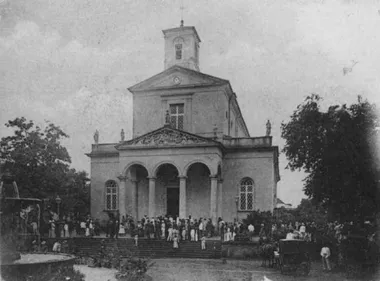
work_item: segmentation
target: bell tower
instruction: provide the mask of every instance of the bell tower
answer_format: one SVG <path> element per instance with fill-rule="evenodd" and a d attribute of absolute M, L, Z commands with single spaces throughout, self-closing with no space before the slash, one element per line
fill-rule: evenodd
<path fill-rule="evenodd" d="M 184 26 L 183 19 L 181 21 L 180 27 L 169 29 L 163 30 L 164 37 L 165 41 L 165 59 L 164 63 L 165 67 L 165 70 L 169 68 L 174 65 L 178 65 L 184 67 L 194 70 L 199 71 L 199 45 L 201 41 L 194 26 Z"/>

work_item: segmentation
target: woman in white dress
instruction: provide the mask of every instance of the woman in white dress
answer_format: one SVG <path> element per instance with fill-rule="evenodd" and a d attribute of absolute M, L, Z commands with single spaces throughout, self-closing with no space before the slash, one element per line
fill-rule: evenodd
<path fill-rule="evenodd" d="M 227 228 L 227 232 L 225 234 L 225 241 L 227 242 L 231 240 L 232 236 L 230 229 L 231 228 Z"/>
<path fill-rule="evenodd" d="M 123 223 L 120 223 L 119 230 L 119 236 L 125 236 L 125 235 L 126 231 L 125 233 L 125 228 Z"/>
<path fill-rule="evenodd" d="M 174 249 L 178 249 L 179 240 L 177 235 L 176 234 L 173 238 L 173 247 Z"/>
<path fill-rule="evenodd" d="M 166 239 L 165 234 L 165 230 L 166 230 L 164 221 L 162 221 L 161 226 L 161 237 L 164 241 L 165 237 Z"/>
<path fill-rule="evenodd" d="M 191 241 L 195 241 L 195 231 L 194 226 L 191 226 L 190 234 L 191 240 Z"/>
<path fill-rule="evenodd" d="M 172 241 L 173 239 L 173 227 L 170 225 L 168 229 L 168 234 L 167 241 Z"/>

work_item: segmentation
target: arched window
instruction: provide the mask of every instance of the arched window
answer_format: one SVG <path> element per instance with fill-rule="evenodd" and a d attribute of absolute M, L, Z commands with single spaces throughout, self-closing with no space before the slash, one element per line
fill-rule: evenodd
<path fill-rule="evenodd" d="M 182 58 L 182 44 L 175 44 L 176 58 L 177 60 L 181 60 Z"/>
<path fill-rule="evenodd" d="M 117 185 L 115 181 L 111 180 L 110 180 L 106 182 L 105 191 L 106 196 L 105 197 L 105 206 L 106 210 L 117 210 L 118 204 L 118 198 Z"/>
<path fill-rule="evenodd" d="M 248 178 L 244 178 L 241 182 L 240 184 L 239 199 L 239 210 L 244 211 L 252 211 L 254 208 L 254 184 L 252 179 Z"/>

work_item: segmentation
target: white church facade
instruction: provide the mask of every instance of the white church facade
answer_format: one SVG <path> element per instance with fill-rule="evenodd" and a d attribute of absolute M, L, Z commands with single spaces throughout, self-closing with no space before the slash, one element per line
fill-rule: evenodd
<path fill-rule="evenodd" d="M 164 71 L 129 88 L 133 96 L 133 135 L 131 140 L 124 140 L 124 135 L 119 143 L 108 144 L 96 143 L 92 145 L 92 151 L 87 154 L 91 159 L 91 215 L 95 218 L 104 219 L 108 217 L 106 212 L 118 212 L 121 216 L 130 215 L 139 220 L 145 215 L 152 217 L 164 215 L 199 218 L 212 218 L 214 224 L 220 216 L 226 221 L 232 221 L 236 218 L 244 219 L 251 210 L 273 211 L 277 202 L 277 183 L 280 179 L 278 161 L 278 146 L 273 146 L 269 127 L 265 136 L 251 137 L 239 107 L 236 95 L 233 91 L 229 81 L 201 73 L 199 67 L 199 49 L 200 39 L 195 28 L 181 25 L 177 28 L 164 30 L 165 48 L 165 67 Z"/>

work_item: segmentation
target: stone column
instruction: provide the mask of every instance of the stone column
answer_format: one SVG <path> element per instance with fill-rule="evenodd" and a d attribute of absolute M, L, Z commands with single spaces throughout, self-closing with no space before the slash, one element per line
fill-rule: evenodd
<path fill-rule="evenodd" d="M 131 182 L 132 182 L 131 197 L 131 214 L 133 218 L 137 220 L 138 212 L 137 199 L 137 195 L 138 191 L 137 188 L 137 183 L 138 181 L 134 179 L 132 179 Z"/>
<path fill-rule="evenodd" d="M 121 175 L 117 178 L 119 179 L 121 183 L 119 189 L 119 206 L 120 220 L 124 215 L 126 218 L 126 177 Z"/>
<path fill-rule="evenodd" d="M 218 180 L 217 176 L 211 176 L 211 183 L 210 202 L 210 217 L 212 220 L 213 224 L 216 224 L 217 222 L 217 188 Z"/>
<path fill-rule="evenodd" d="M 180 181 L 179 200 L 179 215 L 180 219 L 185 219 L 186 217 L 186 207 L 187 209 L 186 202 L 186 176 L 183 176 L 179 177 Z"/>
<path fill-rule="evenodd" d="M 148 214 L 150 218 L 155 216 L 155 184 L 156 178 L 154 177 L 149 177 L 149 210 Z"/>
<path fill-rule="evenodd" d="M 218 197 L 218 202 L 217 213 L 218 218 L 221 217 L 222 217 L 223 199 L 223 179 L 219 179 L 218 182 L 218 191 L 217 189 Z"/>

